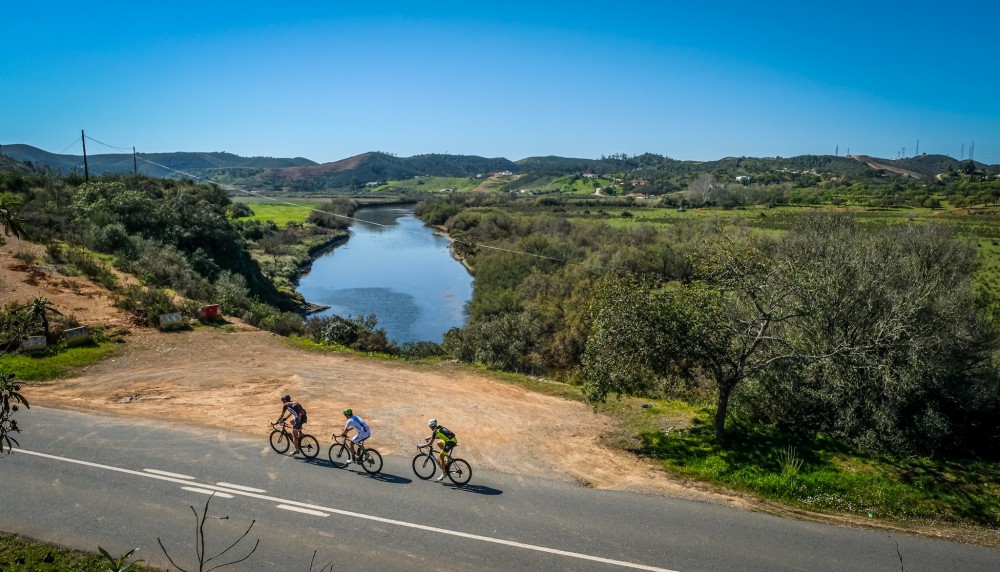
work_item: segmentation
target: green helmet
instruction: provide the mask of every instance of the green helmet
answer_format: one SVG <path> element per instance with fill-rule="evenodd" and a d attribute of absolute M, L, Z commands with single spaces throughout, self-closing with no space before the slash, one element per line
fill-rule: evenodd
<path fill-rule="evenodd" d="M 353 414 L 353 412 L 351 408 L 346 408 L 343 412 L 344 415 L 347 416 L 352 416 Z"/>

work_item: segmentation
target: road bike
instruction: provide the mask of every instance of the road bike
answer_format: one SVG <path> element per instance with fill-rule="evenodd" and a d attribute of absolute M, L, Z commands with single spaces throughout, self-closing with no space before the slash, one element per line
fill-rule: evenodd
<path fill-rule="evenodd" d="M 356 455 L 353 461 L 361 466 L 364 471 L 370 474 L 376 474 L 380 472 L 383 465 L 383 461 L 380 453 L 376 450 L 365 446 L 363 441 L 355 444 Z M 329 460 L 334 467 L 341 468 L 346 468 L 351 460 L 350 450 L 347 444 L 347 439 L 334 433 L 333 438 L 335 443 L 330 446 L 328 453 Z"/>
<path fill-rule="evenodd" d="M 413 458 L 412 465 L 413 470 L 417 477 L 423 480 L 432 478 L 439 467 L 437 457 L 441 449 L 435 449 L 433 444 L 417 444 L 419 453 Z M 467 484 L 471 478 L 472 473 L 471 466 L 464 459 L 452 457 L 450 452 L 445 452 L 445 473 L 451 482 L 460 486 Z M 427 450 L 423 451 L 426 446 Z"/>
<path fill-rule="evenodd" d="M 287 452 L 294 442 L 291 432 L 291 426 L 286 423 L 270 423 L 273 429 L 269 439 L 270 445 L 275 452 L 282 454 Z M 318 441 L 314 436 L 301 432 L 299 444 L 299 451 L 305 458 L 310 460 L 314 459 L 318 456 L 320 449 Z"/>

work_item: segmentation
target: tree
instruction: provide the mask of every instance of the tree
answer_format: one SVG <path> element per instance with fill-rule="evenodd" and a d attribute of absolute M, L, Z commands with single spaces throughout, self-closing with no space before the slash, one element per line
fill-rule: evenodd
<path fill-rule="evenodd" d="M 681 330 L 687 322 L 678 316 L 678 309 L 672 297 L 655 291 L 656 284 L 651 278 L 629 273 L 616 273 L 604 277 L 595 288 L 590 308 L 592 323 L 580 370 L 585 381 L 584 392 L 591 402 L 603 402 L 610 393 L 626 395 L 647 395 L 654 391 L 659 381 L 666 377 L 671 366 L 685 353 L 684 342 L 689 338 Z"/>
<path fill-rule="evenodd" d="M 692 202 L 698 206 L 702 206 L 708 203 L 709 195 L 712 190 L 715 186 L 715 177 L 709 173 L 701 173 L 688 187 L 689 194 L 692 198 Z"/>
<path fill-rule="evenodd" d="M 717 404 L 714 422 L 715 438 L 721 443 L 725 441 L 725 425 L 733 393 L 742 382 L 766 372 L 773 364 L 802 357 L 789 339 L 794 321 L 804 315 L 806 309 L 797 303 L 788 286 L 797 271 L 791 262 L 774 258 L 778 244 L 768 239 L 750 236 L 735 239 L 721 234 L 718 247 L 706 260 L 704 268 L 705 281 L 691 285 L 681 291 L 687 312 L 689 356 L 717 386 Z"/>
<path fill-rule="evenodd" d="M 797 305 L 808 310 L 796 324 L 796 336 L 788 338 L 802 356 L 820 356 L 811 362 L 800 362 L 796 375 L 766 377 L 762 394 L 778 401 L 784 395 L 784 407 L 777 407 L 777 416 L 810 431 L 824 431 L 843 436 L 866 448 L 932 451 L 968 432 L 971 423 L 996 406 L 996 377 L 991 355 L 997 344 L 997 335 L 987 320 L 983 304 L 977 299 L 971 278 L 978 264 L 975 250 L 938 225 L 908 225 L 863 231 L 855 221 L 842 216 L 824 214 L 804 217 L 782 243 L 782 255 L 793 262 L 798 272 L 788 286 Z M 793 396 L 803 393 L 803 385 L 814 398 L 808 405 Z M 787 379 L 801 379 L 798 388 L 789 387 Z"/>

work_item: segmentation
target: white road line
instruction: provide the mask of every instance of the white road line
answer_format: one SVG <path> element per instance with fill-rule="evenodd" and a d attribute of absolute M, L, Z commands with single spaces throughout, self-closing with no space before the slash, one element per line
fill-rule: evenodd
<path fill-rule="evenodd" d="M 655 572 L 678 572 L 673 570 L 557 549 L 435 527 L 332 508 L 313 505 L 251 492 L 246 492 L 212 485 L 204 484 L 204 488 L 222 491 L 276 503 L 333 514 L 362 519 L 409 528 L 518 548 L 618 566 L 633 569 Z M 187 480 L 123 468 L 21 449 L 16 452 L 66 462 L 138 476 L 183 484 L 188 484 Z"/>
<path fill-rule="evenodd" d="M 234 496 L 230 494 L 214 490 L 207 489 L 203 488 L 193 487 L 181 487 L 182 489 L 190 491 L 199 493 L 212 495 L 213 494 L 218 497 L 225 498 L 234 498 Z"/>
<path fill-rule="evenodd" d="M 217 482 L 216 485 L 230 489 L 233 489 L 246 492 L 265 493 L 267 490 L 260 489 L 234 484 L 223 482 Z"/>
<path fill-rule="evenodd" d="M 328 517 L 331 515 L 329 513 L 325 513 L 317 510 L 313 510 L 289 505 L 285 504 L 278 504 L 276 508 L 287 510 L 323 517 Z"/>
<path fill-rule="evenodd" d="M 145 468 L 144 471 L 150 473 L 165 476 L 177 478 L 182 479 L 193 480 L 197 477 L 179 474 L 155 469 Z"/>

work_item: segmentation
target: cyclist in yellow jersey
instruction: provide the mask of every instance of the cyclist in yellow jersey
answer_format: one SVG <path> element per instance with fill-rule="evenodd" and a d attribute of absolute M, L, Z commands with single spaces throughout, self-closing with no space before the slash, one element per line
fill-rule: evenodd
<path fill-rule="evenodd" d="M 447 474 L 445 460 L 446 456 L 457 444 L 457 439 L 454 433 L 444 426 L 439 424 L 436 419 L 431 418 L 428 422 L 428 427 L 432 429 L 432 435 L 425 439 L 425 443 L 429 444 L 434 440 L 440 449 L 438 463 L 443 473 L 435 480 L 439 481 L 443 480 Z"/>

